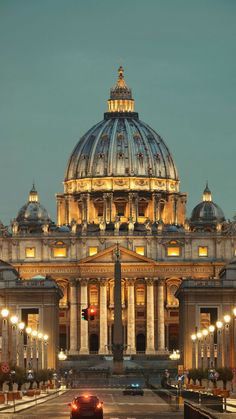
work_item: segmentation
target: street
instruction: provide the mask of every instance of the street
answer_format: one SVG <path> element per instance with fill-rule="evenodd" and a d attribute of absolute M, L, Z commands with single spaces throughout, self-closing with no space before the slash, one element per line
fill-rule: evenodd
<path fill-rule="evenodd" d="M 122 389 L 107 388 L 101 389 L 92 389 L 88 390 L 84 389 L 74 390 L 69 390 L 61 396 L 35 407 L 28 409 L 24 412 L 17 414 L 18 418 L 36 419 L 51 418 L 69 418 L 70 412 L 68 405 L 73 399 L 74 396 L 80 394 L 88 394 L 97 395 L 104 403 L 104 419 L 160 419 L 176 417 L 177 418 L 183 418 L 183 411 L 175 411 L 175 407 L 170 407 L 157 395 L 148 389 L 145 389 L 144 396 L 123 396 Z"/>

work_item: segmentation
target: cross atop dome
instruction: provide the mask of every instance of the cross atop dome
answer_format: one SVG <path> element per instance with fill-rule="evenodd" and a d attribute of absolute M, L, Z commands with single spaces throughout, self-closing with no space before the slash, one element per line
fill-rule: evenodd
<path fill-rule="evenodd" d="M 110 98 L 108 101 L 108 112 L 134 112 L 134 101 L 132 98 L 132 91 L 126 84 L 124 77 L 124 70 L 122 66 L 120 66 L 118 70 L 118 79 L 115 86 L 110 90 Z"/>
<path fill-rule="evenodd" d="M 38 193 L 35 187 L 34 181 L 33 183 L 31 191 L 30 189 L 29 198 L 29 202 L 38 202 L 39 200 Z"/>
<path fill-rule="evenodd" d="M 203 193 L 203 201 L 211 202 L 212 201 L 212 197 L 211 192 L 208 186 L 208 180 L 206 183 L 206 186 Z"/>

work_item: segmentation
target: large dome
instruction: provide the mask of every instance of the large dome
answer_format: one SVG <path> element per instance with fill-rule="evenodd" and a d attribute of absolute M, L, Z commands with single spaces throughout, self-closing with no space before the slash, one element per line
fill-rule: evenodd
<path fill-rule="evenodd" d="M 155 178 L 173 180 L 175 185 L 172 189 L 176 189 L 178 182 L 178 177 L 177 170 L 170 152 L 167 146 L 161 137 L 149 126 L 145 123 L 139 120 L 138 113 L 134 112 L 134 101 L 132 98 L 131 90 L 126 85 L 123 76 L 123 70 L 121 66 L 119 69 L 119 77 L 116 85 L 111 90 L 110 98 L 108 101 L 108 111 L 104 116 L 104 120 L 92 127 L 78 142 L 70 156 L 65 175 L 65 182 L 75 181 L 77 179 L 109 177 L 136 177 Z M 162 187 L 166 188 L 166 183 L 164 182 Z"/>

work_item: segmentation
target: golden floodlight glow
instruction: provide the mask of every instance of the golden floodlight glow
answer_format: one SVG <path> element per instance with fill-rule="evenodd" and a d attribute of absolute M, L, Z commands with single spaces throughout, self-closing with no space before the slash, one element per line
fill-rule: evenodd
<path fill-rule="evenodd" d="M 24 322 L 20 322 L 18 325 L 18 327 L 21 331 L 22 330 L 25 328 L 25 323 Z"/>
<path fill-rule="evenodd" d="M 212 334 L 215 330 L 215 327 L 212 325 L 209 326 L 209 330 Z"/>
<path fill-rule="evenodd" d="M 2 317 L 6 318 L 7 316 L 8 318 L 9 312 L 10 311 L 6 308 L 4 309 L 2 309 L 1 312 Z"/>
<path fill-rule="evenodd" d="M 46 342 L 49 338 L 49 337 L 46 333 L 43 337 L 44 341 Z"/>
<path fill-rule="evenodd" d="M 225 323 L 229 323 L 231 319 L 232 318 L 228 315 L 225 315 L 224 318 Z"/>
<path fill-rule="evenodd" d="M 208 334 L 208 330 L 206 329 L 205 328 L 202 332 L 203 336 L 205 336 L 205 338 Z"/>
<path fill-rule="evenodd" d="M 43 335 L 40 331 L 38 334 L 38 338 L 41 339 L 43 338 Z"/>
<path fill-rule="evenodd" d="M 219 329 L 221 329 L 223 327 L 223 323 L 221 321 L 217 321 L 216 323 L 216 327 Z"/>
<path fill-rule="evenodd" d="M 197 336 L 195 335 L 197 334 L 192 334 L 191 337 L 192 341 L 196 341 Z"/>
<path fill-rule="evenodd" d="M 17 324 L 18 322 L 18 317 L 16 315 L 12 315 L 14 316 L 11 316 L 10 320 L 13 325 Z"/>
<path fill-rule="evenodd" d="M 202 338 L 202 333 L 200 332 L 197 333 L 197 338 L 200 339 Z"/>
<path fill-rule="evenodd" d="M 37 337 L 38 333 L 36 330 L 33 330 L 32 333 L 31 333 L 34 338 Z"/>
<path fill-rule="evenodd" d="M 31 327 L 27 327 L 26 329 L 26 333 L 29 334 L 31 334 L 32 330 L 32 328 Z"/>
<path fill-rule="evenodd" d="M 234 316 L 236 317 L 236 308 L 234 308 L 233 311 Z"/>

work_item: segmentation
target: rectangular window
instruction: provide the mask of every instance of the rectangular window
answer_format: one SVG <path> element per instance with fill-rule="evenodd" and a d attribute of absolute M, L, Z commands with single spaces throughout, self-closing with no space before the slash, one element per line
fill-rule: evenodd
<path fill-rule="evenodd" d="M 35 249 L 35 247 L 27 247 L 25 250 L 25 257 L 28 258 L 35 258 L 35 252 L 36 254 Z"/>
<path fill-rule="evenodd" d="M 116 208 L 118 217 L 119 216 L 124 216 L 125 214 L 125 203 L 116 203 Z"/>
<path fill-rule="evenodd" d="M 201 257 L 207 257 L 208 255 L 208 247 L 206 246 L 199 246 L 198 249 L 198 256 Z"/>
<path fill-rule="evenodd" d="M 170 257 L 176 257 L 180 256 L 180 247 L 167 247 L 167 256 Z"/>
<path fill-rule="evenodd" d="M 64 247 L 60 248 L 53 248 L 53 257 L 58 258 L 62 257 L 66 257 L 67 255 L 67 249 Z"/>
<path fill-rule="evenodd" d="M 137 246 L 139 247 L 135 247 L 135 252 L 140 255 L 144 256 L 145 252 L 145 248 L 141 246 Z"/>
<path fill-rule="evenodd" d="M 96 247 L 89 247 L 89 256 L 92 256 L 98 253 L 98 248 Z"/>

